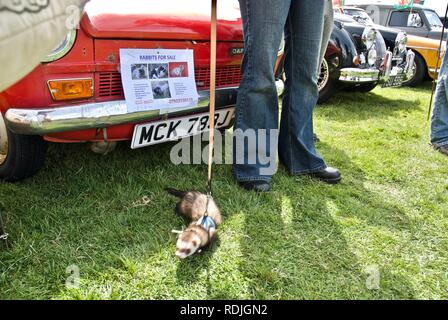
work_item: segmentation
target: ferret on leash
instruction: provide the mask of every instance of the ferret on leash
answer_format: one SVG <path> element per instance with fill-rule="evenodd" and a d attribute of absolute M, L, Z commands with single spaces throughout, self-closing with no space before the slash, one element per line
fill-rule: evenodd
<path fill-rule="evenodd" d="M 176 246 L 176 256 L 182 260 L 198 252 L 210 245 L 217 238 L 217 229 L 221 222 L 221 213 L 219 209 L 211 196 L 212 192 L 212 172 L 214 144 L 215 121 L 210 121 L 209 140 L 208 185 L 208 191 L 207 195 L 197 192 L 185 192 L 169 188 L 166 189 L 167 192 L 181 199 L 176 208 L 176 212 L 194 220 L 186 230 L 182 232 L 178 238 Z M 212 0 L 211 25 L 210 58 L 210 119 L 215 119 L 216 101 L 216 79 L 217 49 L 217 0 Z"/>
<path fill-rule="evenodd" d="M 199 192 L 189 192 L 181 191 L 171 188 L 164 189 L 170 194 L 179 198 L 181 200 L 176 204 L 175 212 L 192 220 L 191 224 L 179 235 L 176 246 L 176 256 L 182 260 L 196 253 L 200 252 L 211 245 L 217 239 L 217 229 L 222 221 L 221 213 L 214 200 L 210 197 Z"/>

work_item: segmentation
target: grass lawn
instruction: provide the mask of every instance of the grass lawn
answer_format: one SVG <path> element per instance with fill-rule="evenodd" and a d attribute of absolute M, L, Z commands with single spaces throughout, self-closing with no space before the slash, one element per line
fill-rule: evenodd
<path fill-rule="evenodd" d="M 369 94 L 343 93 L 316 109 L 316 131 L 322 141 L 317 146 L 330 165 L 340 168 L 345 176 L 342 184 L 331 186 L 303 177 L 290 177 L 281 166 L 274 180 L 272 193 L 260 195 L 241 191 L 234 182 L 230 166 L 216 166 L 215 197 L 225 213 L 218 244 L 206 254 L 181 262 L 174 257 L 175 237 L 170 230 L 181 228 L 185 221 L 173 213 L 175 200 L 164 193 L 163 188 L 169 185 L 186 189 L 203 189 L 207 166 L 174 166 L 169 161 L 170 144 L 133 151 L 124 142 L 113 155 L 103 157 L 89 153 L 87 145 L 51 145 L 45 168 L 35 177 L 19 184 L 0 184 L 0 205 L 11 240 L 11 250 L 0 249 L 0 298 L 63 299 L 321 299 L 421 299 L 448 298 L 448 182 L 448 159 L 428 146 L 428 124 L 426 117 L 431 86 L 427 85 L 422 88 L 378 89 Z M 74 265 L 80 269 L 80 288 L 66 289 L 66 267 Z"/>

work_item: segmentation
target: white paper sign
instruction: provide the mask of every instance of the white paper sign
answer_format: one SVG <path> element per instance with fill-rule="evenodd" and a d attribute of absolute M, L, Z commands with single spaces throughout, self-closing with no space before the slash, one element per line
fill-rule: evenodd
<path fill-rule="evenodd" d="M 195 106 L 198 102 L 198 94 L 195 79 L 193 50 L 144 49 L 121 49 L 120 54 L 122 82 L 129 113 L 150 110 L 190 107 Z"/>

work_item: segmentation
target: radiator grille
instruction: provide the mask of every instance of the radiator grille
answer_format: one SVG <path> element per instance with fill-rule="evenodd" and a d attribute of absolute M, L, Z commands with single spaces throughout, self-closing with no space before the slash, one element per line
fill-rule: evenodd
<path fill-rule="evenodd" d="M 97 74 L 96 85 L 98 89 L 98 97 L 115 97 L 124 95 L 122 86 L 120 73 L 116 72 L 105 72 Z M 238 87 L 241 80 L 241 71 L 240 66 L 236 65 L 235 66 L 217 67 L 217 87 Z M 195 77 L 198 90 L 210 89 L 210 68 L 197 68 L 195 71 Z"/>
<path fill-rule="evenodd" d="M 99 73 L 97 81 L 98 81 L 97 86 L 99 89 L 98 96 L 100 97 L 119 96 L 123 96 L 123 92 L 120 73 L 116 72 L 108 72 L 106 73 Z"/>
<path fill-rule="evenodd" d="M 225 87 L 234 86 L 238 87 L 240 83 L 241 79 L 241 70 L 239 65 L 234 65 L 236 66 L 217 67 L 216 75 L 217 87 Z M 198 89 L 206 89 L 210 88 L 210 68 L 198 68 L 195 73 L 195 77 Z"/>

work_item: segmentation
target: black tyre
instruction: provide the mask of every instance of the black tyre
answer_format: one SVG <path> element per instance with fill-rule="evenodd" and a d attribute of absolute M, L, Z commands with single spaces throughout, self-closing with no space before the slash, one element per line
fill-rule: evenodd
<path fill-rule="evenodd" d="M 324 103 L 330 99 L 336 92 L 336 90 L 335 86 L 331 77 L 330 69 L 327 61 L 324 58 L 324 60 L 321 67 L 321 71 L 319 74 L 318 79 L 318 83 L 319 95 L 318 104 Z"/>
<path fill-rule="evenodd" d="M 419 85 L 423 82 L 426 77 L 427 73 L 427 68 L 425 60 L 418 54 L 416 52 L 415 56 L 414 65 L 412 69 L 412 75 L 410 79 L 403 84 L 405 85 L 415 87 Z"/>
<path fill-rule="evenodd" d="M 45 162 L 47 147 L 47 142 L 43 140 L 41 136 L 34 136 L 18 135 L 13 133 L 6 128 L 2 114 L 0 112 L 0 180 L 11 182 L 15 182 L 24 179 L 33 175 L 39 171 Z"/>

